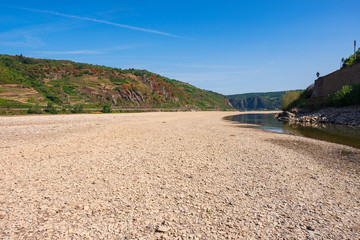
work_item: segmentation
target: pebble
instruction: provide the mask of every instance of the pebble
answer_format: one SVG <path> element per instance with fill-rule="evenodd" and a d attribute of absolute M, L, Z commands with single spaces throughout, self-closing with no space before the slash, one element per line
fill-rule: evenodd
<path fill-rule="evenodd" d="M 0 202 L 0 239 L 45 239 L 190 239 L 303 239 L 312 238 L 335 239 L 359 239 L 360 197 L 359 186 L 360 179 L 359 150 L 326 142 L 238 127 L 222 120 L 222 117 L 239 113 L 227 112 L 188 112 L 184 113 L 151 113 L 125 114 L 33 116 L 2 117 L 0 123 L 0 187 L 2 195 Z M 22 153 L 27 159 L 21 158 Z"/>

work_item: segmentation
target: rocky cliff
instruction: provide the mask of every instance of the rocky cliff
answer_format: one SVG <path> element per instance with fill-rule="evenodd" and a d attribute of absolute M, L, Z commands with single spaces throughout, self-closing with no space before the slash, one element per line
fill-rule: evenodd
<path fill-rule="evenodd" d="M 285 93 L 285 91 L 280 91 L 282 92 L 277 92 L 255 93 L 248 93 L 244 94 L 228 95 L 227 97 L 234 108 L 241 110 L 272 110 L 281 109 L 282 97 Z"/>

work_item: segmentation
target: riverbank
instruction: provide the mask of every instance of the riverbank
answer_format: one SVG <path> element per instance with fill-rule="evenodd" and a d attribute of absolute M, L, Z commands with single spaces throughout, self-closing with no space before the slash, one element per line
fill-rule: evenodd
<path fill-rule="evenodd" d="M 352 126 L 356 126 L 360 127 L 360 104 L 355 106 L 344 107 L 338 108 L 332 107 L 310 112 L 295 108 L 289 111 L 290 112 L 285 112 L 278 114 L 278 119 L 284 121 L 289 121 L 290 123 L 301 124 L 313 124 L 326 123 L 346 125 Z"/>
<path fill-rule="evenodd" d="M 289 238 L 358 239 L 360 235 L 360 210 L 359 206 L 360 190 L 360 151 L 349 147 L 300 137 L 238 127 L 221 119 L 226 116 L 240 113 L 222 112 L 195 112 L 157 113 L 80 115 L 0 117 L 1 179 L 0 237 L 6 239 L 33 238 L 85 238 L 94 239 L 105 238 L 152 239 L 181 237 L 195 239 L 244 238 Z"/>

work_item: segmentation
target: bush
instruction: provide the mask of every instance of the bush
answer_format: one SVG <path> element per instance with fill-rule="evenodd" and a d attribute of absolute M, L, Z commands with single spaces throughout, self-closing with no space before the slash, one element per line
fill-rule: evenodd
<path fill-rule="evenodd" d="M 47 105 L 46 109 L 45 107 L 45 112 L 47 112 L 53 114 L 57 114 L 58 112 L 56 108 L 53 104 L 52 102 L 48 102 Z"/>
<path fill-rule="evenodd" d="M 34 104 L 36 105 L 30 107 L 27 111 L 27 113 L 32 114 L 41 114 L 42 112 L 42 111 L 38 103 Z"/>
<path fill-rule="evenodd" d="M 347 67 L 353 65 L 355 63 L 360 62 L 360 48 L 359 48 L 356 53 L 357 58 L 355 60 L 355 56 L 354 54 L 352 55 L 348 58 L 344 60 L 343 67 Z"/>
<path fill-rule="evenodd" d="M 334 96 L 334 100 L 335 106 L 342 107 L 340 106 L 345 106 L 351 104 L 350 94 L 352 90 L 351 86 L 345 85 L 340 90 L 336 92 Z"/>
<path fill-rule="evenodd" d="M 70 111 L 73 113 L 83 113 L 83 105 L 81 104 L 78 104 L 74 105 L 72 110 Z"/>
<path fill-rule="evenodd" d="M 101 111 L 101 112 L 106 113 L 111 113 L 112 112 L 111 103 L 108 103 L 104 105 Z"/>
<path fill-rule="evenodd" d="M 342 89 L 341 89 L 334 94 L 327 98 L 326 103 L 327 106 L 333 106 L 340 107 L 352 105 L 360 103 L 360 84 L 357 84 L 353 86 L 352 87 L 347 85 L 343 86 Z"/>

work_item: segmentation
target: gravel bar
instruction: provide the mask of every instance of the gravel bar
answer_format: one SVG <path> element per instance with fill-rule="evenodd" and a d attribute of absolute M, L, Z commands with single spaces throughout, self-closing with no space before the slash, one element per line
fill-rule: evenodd
<path fill-rule="evenodd" d="M 360 239 L 360 150 L 336 144 L 295 136 L 268 132 L 258 129 L 242 128 L 237 124 L 226 121 L 222 117 L 240 113 L 234 112 L 149 112 L 151 113 L 52 115 L 0 117 L 0 239 L 319 239 Z"/>

